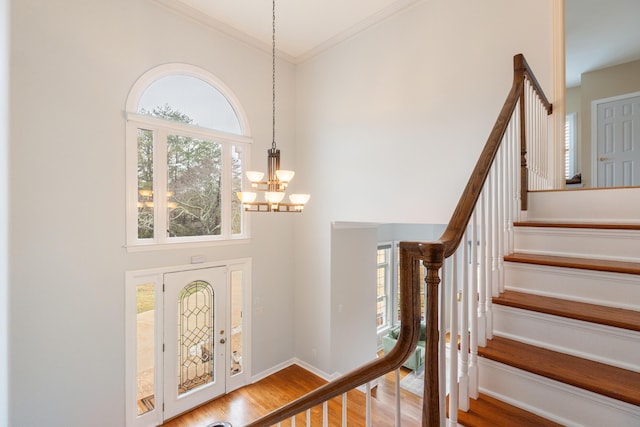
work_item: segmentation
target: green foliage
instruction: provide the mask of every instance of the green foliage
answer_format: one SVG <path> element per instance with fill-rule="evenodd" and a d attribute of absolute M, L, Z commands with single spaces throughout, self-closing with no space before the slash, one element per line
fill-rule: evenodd
<path fill-rule="evenodd" d="M 167 202 L 169 207 L 167 233 L 172 237 L 220 235 L 221 231 L 222 197 L 221 193 L 222 183 L 222 145 L 212 141 L 178 135 L 167 135 Z M 153 190 L 153 132 L 139 129 L 138 136 L 138 190 Z M 154 229 L 153 206 L 143 201 L 138 210 L 138 238 L 152 238 Z M 151 112 L 141 111 L 159 118 L 187 124 L 191 124 L 193 120 L 185 114 L 173 109 L 168 104 L 154 108 Z M 238 156 L 234 156 L 232 167 L 232 186 L 234 191 L 240 191 L 242 176 L 242 166 Z M 232 231 L 239 234 L 241 225 L 241 205 L 233 196 L 232 217 Z"/>

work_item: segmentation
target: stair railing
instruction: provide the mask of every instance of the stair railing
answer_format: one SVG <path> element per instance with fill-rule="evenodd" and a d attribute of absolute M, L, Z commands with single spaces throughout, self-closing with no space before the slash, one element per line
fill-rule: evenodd
<path fill-rule="evenodd" d="M 491 297 L 498 294 L 504 285 L 503 256 L 513 249 L 513 223 L 519 219 L 521 210 L 526 210 L 528 185 L 533 185 L 535 189 L 548 188 L 553 180 L 551 150 L 547 147 L 549 120 L 552 108 L 523 56 L 519 54 L 514 57 L 514 75 L 511 89 L 464 191 L 442 236 L 435 242 L 401 242 L 399 246 L 400 260 L 400 333 L 395 347 L 386 355 L 364 365 L 251 423 L 247 427 L 270 426 L 289 419 L 295 426 L 295 415 L 306 412 L 307 426 L 311 426 L 309 409 L 323 404 L 323 425 L 328 425 L 327 401 L 342 395 L 342 426 L 346 425 L 346 392 L 367 384 L 366 426 L 371 426 L 370 382 L 399 368 L 413 352 L 418 342 L 421 318 L 420 295 L 421 279 L 426 282 L 426 332 L 422 427 L 446 425 L 445 396 L 449 395 L 449 408 L 468 410 L 470 398 L 477 398 L 479 375 L 477 346 L 483 346 L 492 334 Z M 396 383 L 396 425 L 400 426 L 400 406 L 399 387 Z M 449 409 L 449 425 L 457 424 L 457 410 Z M 426 277 L 420 277 L 421 263 L 426 269 Z"/>

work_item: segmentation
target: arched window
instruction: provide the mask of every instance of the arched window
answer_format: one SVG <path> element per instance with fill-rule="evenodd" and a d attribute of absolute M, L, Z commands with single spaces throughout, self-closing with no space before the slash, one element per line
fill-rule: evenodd
<path fill-rule="evenodd" d="M 214 76 L 199 68 L 183 64 L 167 64 L 153 69 L 143 75 L 134 85 L 127 100 L 127 242 L 129 247 L 134 247 L 177 243 L 223 241 L 247 237 L 245 215 L 235 194 L 242 189 L 244 161 L 252 141 L 245 115 L 232 93 Z"/>

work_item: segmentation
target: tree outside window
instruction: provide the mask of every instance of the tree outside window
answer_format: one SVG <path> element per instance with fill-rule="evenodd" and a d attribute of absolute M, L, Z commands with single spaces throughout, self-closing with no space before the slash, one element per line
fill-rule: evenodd
<path fill-rule="evenodd" d="M 136 165 L 135 194 L 131 190 L 128 205 L 128 244 L 144 244 L 223 240 L 246 236 L 242 206 L 234 193 L 241 191 L 244 167 L 243 159 L 251 141 L 240 134 L 242 128 L 234 108 L 220 91 L 212 85 L 191 75 L 177 75 L 157 79 L 143 91 L 135 112 L 128 113 L 128 156 L 135 150 Z M 167 101 L 151 107 L 149 103 L 163 99 Z M 223 128 L 210 129 L 198 123 Z M 208 117 L 219 115 L 217 119 Z"/>

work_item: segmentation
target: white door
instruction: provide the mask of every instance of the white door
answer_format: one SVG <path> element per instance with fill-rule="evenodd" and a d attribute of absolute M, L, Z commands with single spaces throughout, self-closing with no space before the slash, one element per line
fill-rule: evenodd
<path fill-rule="evenodd" d="M 600 103 L 596 100 L 596 136 L 597 146 L 594 161 L 598 187 L 635 186 L 640 185 L 640 96 L 632 96 Z"/>
<path fill-rule="evenodd" d="M 166 420 L 225 393 L 226 361 L 226 294 L 226 268 L 206 268 L 165 274 L 164 279 L 165 290 L 164 295 L 164 419 Z"/>

